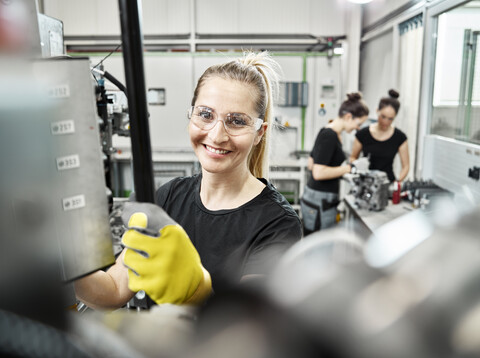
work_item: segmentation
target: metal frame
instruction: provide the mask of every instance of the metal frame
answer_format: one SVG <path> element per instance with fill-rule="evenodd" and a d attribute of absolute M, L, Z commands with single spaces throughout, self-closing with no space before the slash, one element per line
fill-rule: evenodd
<path fill-rule="evenodd" d="M 425 147 L 425 137 L 429 132 L 431 121 L 435 67 L 435 59 L 437 40 L 438 16 L 443 13 L 454 8 L 470 2 L 470 0 L 444 0 L 427 4 L 424 16 L 424 44 L 422 56 L 422 71 L 419 114 L 419 124 L 417 134 L 417 158 L 423 158 Z M 422 177 L 423 168 L 419 163 L 419 159 L 415 164 L 415 177 Z"/>

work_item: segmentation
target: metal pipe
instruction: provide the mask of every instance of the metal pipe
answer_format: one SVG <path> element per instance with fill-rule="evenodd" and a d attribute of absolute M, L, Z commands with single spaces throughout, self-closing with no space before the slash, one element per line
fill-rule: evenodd
<path fill-rule="evenodd" d="M 144 72 L 143 53 L 143 37 L 141 27 L 141 0 L 119 0 L 119 5 L 122 40 L 122 45 L 129 111 L 132 156 L 133 164 L 134 186 L 137 201 L 154 203 L 154 187 L 152 157 L 151 149 L 146 91 Z"/>

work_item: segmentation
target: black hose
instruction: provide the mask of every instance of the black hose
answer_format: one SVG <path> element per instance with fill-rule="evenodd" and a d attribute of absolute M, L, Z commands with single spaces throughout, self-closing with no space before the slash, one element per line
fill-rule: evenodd
<path fill-rule="evenodd" d="M 118 80 L 111 74 L 107 71 L 106 70 L 103 74 L 104 77 L 106 78 L 125 94 L 127 97 L 128 98 L 127 88 Z"/>

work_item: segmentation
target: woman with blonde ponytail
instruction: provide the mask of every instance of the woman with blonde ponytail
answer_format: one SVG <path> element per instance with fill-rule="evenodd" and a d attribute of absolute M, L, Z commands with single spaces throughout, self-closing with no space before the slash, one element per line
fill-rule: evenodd
<path fill-rule="evenodd" d="M 202 168 L 201 173 L 190 177 L 176 178 L 162 186 L 156 192 L 156 202 L 163 210 L 152 204 L 130 202 L 125 208 L 122 218 L 128 229 L 123 237 L 125 248 L 115 263 L 106 271 L 97 271 L 75 282 L 76 295 L 82 301 L 93 308 L 118 308 L 127 303 L 137 291 L 143 290 L 154 303 L 196 304 L 203 301 L 213 291 L 218 292 L 241 282 L 261 279 L 283 251 L 301 238 L 302 229 L 299 217 L 286 200 L 266 179 L 268 168 L 268 141 L 273 115 L 273 98 L 277 91 L 279 66 L 268 53 L 245 52 L 242 58 L 208 68 L 199 79 L 188 112 L 190 141 Z"/>
<path fill-rule="evenodd" d="M 262 276 L 270 262 L 276 259 L 281 251 L 300 239 L 302 235 L 301 223 L 298 216 L 286 200 L 266 179 L 268 171 L 268 145 L 273 116 L 273 103 L 278 87 L 279 64 L 266 52 L 257 53 L 245 52 L 241 58 L 209 67 L 198 80 L 188 112 L 190 141 L 202 168 L 201 174 L 188 177 L 177 178 L 159 188 L 156 194 L 156 202 L 178 223 L 185 229 L 199 254 L 203 265 L 211 274 L 214 291 L 218 291 L 225 287 L 244 279 Z"/>

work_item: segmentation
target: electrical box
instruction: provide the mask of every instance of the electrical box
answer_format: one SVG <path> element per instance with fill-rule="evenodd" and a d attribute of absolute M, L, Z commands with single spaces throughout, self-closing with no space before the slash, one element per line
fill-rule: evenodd
<path fill-rule="evenodd" d="M 149 105 L 166 105 L 166 93 L 165 88 L 149 88 L 147 94 L 147 100 Z"/>

